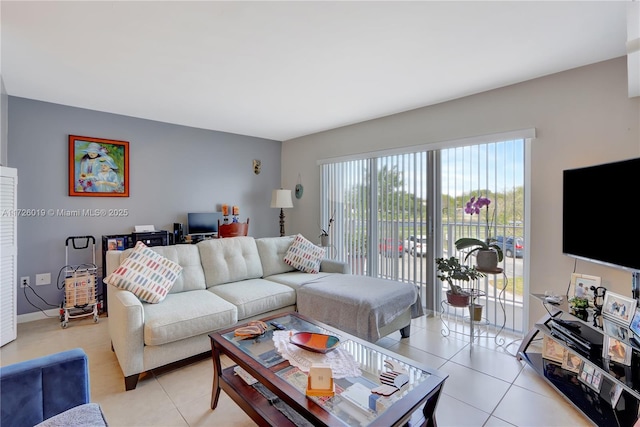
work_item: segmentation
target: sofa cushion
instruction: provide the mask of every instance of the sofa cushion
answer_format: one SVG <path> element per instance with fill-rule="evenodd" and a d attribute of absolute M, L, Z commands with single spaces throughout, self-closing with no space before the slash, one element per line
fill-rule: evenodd
<path fill-rule="evenodd" d="M 205 276 L 206 286 L 208 287 L 231 282 L 262 277 L 263 273 L 260 259 L 254 237 L 245 236 L 237 237 L 205 240 L 196 245 L 200 252 L 200 256 Z"/>
<path fill-rule="evenodd" d="M 182 244 L 178 245 L 149 247 L 154 251 L 183 267 L 182 273 L 179 275 L 169 293 L 175 293 L 192 290 L 202 290 L 206 289 L 204 273 L 200 259 L 200 254 L 196 245 L 188 244 Z M 120 253 L 120 259 L 119 263 L 123 262 L 134 249 L 128 249 Z"/>
<path fill-rule="evenodd" d="M 377 341 L 380 337 L 380 329 L 391 323 L 409 309 L 418 296 L 415 284 L 359 275 L 327 275 L 319 274 L 319 279 L 301 286 L 297 291 L 297 307 L 299 313 L 330 325 L 371 342 Z"/>
<path fill-rule="evenodd" d="M 181 266 L 163 256 L 149 248 L 143 242 L 138 242 L 134 249 L 116 270 L 103 280 L 111 285 L 132 292 L 142 301 L 155 304 L 161 302 L 166 296 L 180 274 L 182 270 Z"/>
<path fill-rule="evenodd" d="M 266 277 L 276 274 L 284 273 L 295 270 L 293 267 L 284 262 L 284 256 L 294 240 L 295 236 L 285 236 L 281 237 L 275 237 L 255 239 L 263 270 L 263 276 Z"/>
<path fill-rule="evenodd" d="M 145 322 L 144 327 L 144 345 L 160 345 L 211 332 L 216 330 L 234 325 L 238 320 L 236 307 L 216 295 L 204 290 L 197 290 L 167 295 L 163 304 L 143 304 Z"/>
<path fill-rule="evenodd" d="M 325 249 L 317 246 L 305 238 L 300 234 L 298 234 L 284 256 L 284 262 L 301 271 L 314 274 L 319 272 L 320 263 L 325 254 Z"/>
<path fill-rule="evenodd" d="M 208 290 L 236 306 L 238 311 L 238 320 L 242 320 L 263 313 L 293 305 L 296 303 L 296 291 L 291 287 L 267 280 L 263 279 L 252 279 L 238 282 L 224 284 L 209 288 Z"/>
<path fill-rule="evenodd" d="M 322 272 L 318 274 L 312 274 L 306 273 L 299 271 L 291 271 L 293 272 L 272 275 L 264 278 L 265 279 L 289 286 L 296 290 L 302 286 L 310 283 L 314 283 L 315 281 L 328 275 L 335 274 L 339 273 L 326 273 Z"/>

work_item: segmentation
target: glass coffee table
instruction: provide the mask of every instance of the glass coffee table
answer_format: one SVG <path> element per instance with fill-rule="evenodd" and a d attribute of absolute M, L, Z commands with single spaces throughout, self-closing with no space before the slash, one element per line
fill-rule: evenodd
<path fill-rule="evenodd" d="M 210 334 L 214 370 L 211 408 L 215 410 L 222 389 L 259 425 L 315 425 L 338 426 L 385 426 L 418 425 L 435 426 L 435 409 L 447 375 L 368 342 L 296 313 L 287 313 L 261 319 L 270 327 L 264 334 L 256 338 L 242 339 L 233 335 L 236 327 Z M 339 336 L 340 347 L 350 354 L 358 364 L 361 372 L 359 377 L 334 378 L 335 393 L 334 397 L 306 396 L 307 374 L 281 356 L 276 349 L 273 339 L 273 320 L 290 330 L 321 333 Z M 386 370 L 384 362 L 389 360 L 401 365 L 409 377 L 409 382 L 390 396 L 380 396 L 369 391 L 381 385 L 379 375 Z M 232 361 L 257 380 L 257 384 L 249 385 L 234 372 L 234 367 L 222 369 L 220 356 L 227 355 Z"/>

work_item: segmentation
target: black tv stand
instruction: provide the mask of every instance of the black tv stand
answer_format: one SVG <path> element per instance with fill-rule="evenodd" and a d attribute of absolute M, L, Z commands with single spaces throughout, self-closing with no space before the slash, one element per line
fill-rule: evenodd
<path fill-rule="evenodd" d="M 526 335 L 517 353 L 518 360 L 524 361 L 561 395 L 585 416 L 598 426 L 609 426 L 632 427 L 639 418 L 640 396 L 640 347 L 631 339 L 628 343 L 632 349 L 631 367 L 615 362 L 603 356 L 603 331 L 594 328 L 587 322 L 573 317 L 569 320 L 559 318 L 565 313 L 570 314 L 566 302 L 558 306 L 545 303 L 544 295 L 534 295 L 545 305 L 547 312 Z M 581 370 L 574 372 L 561 362 L 546 358 L 538 341 L 545 336 L 551 337 L 568 351 L 580 357 L 582 367 L 586 364 L 593 366 L 602 379 L 598 387 L 588 386 L 581 378 Z M 621 387 L 621 394 L 615 405 L 612 405 L 611 391 Z"/>

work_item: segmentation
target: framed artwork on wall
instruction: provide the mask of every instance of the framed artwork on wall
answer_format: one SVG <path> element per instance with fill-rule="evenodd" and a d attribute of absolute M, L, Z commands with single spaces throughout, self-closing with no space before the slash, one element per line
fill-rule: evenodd
<path fill-rule="evenodd" d="M 73 135 L 69 135 L 69 159 L 68 163 L 69 173 L 69 196 L 97 197 L 129 197 L 129 142 Z"/>

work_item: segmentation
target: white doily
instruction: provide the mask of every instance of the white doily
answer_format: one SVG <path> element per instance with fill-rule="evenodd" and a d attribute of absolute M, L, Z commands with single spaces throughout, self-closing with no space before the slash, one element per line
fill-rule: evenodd
<path fill-rule="evenodd" d="M 334 378 L 355 377 L 361 375 L 359 365 L 351 354 L 339 347 L 336 349 L 325 354 L 312 352 L 299 347 L 289 342 L 290 335 L 298 331 L 291 330 L 283 331 L 277 330 L 273 332 L 273 341 L 278 352 L 293 366 L 297 367 L 304 372 L 308 372 L 313 363 L 322 363 L 327 364 L 332 368 Z"/>

